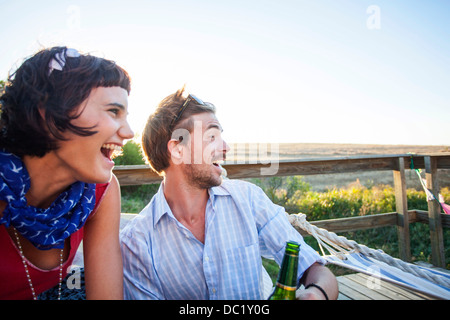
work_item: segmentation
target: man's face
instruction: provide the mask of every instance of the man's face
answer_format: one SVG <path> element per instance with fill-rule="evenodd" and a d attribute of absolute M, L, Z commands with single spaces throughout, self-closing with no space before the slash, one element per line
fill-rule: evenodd
<path fill-rule="evenodd" d="M 194 124 L 194 128 L 190 135 L 189 141 L 186 141 L 186 150 L 183 161 L 184 171 L 185 176 L 192 186 L 199 188 L 204 189 L 220 185 L 222 181 L 222 169 L 219 164 L 226 159 L 226 154 L 230 149 L 226 142 L 222 139 L 222 128 L 214 113 L 207 112 L 191 116 L 191 119 Z"/>

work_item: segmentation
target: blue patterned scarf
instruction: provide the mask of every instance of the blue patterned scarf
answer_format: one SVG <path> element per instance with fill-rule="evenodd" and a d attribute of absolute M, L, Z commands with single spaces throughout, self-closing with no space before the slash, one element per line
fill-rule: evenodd
<path fill-rule="evenodd" d="M 5 224 L 6 227 L 13 226 L 27 239 L 36 247 L 43 250 L 55 248 L 63 248 L 65 239 L 82 227 L 95 205 L 95 184 L 90 184 L 82 182 L 77 182 L 71 185 L 69 189 L 61 193 L 57 199 L 53 202 L 49 208 L 43 209 L 27 205 L 27 200 L 25 196 L 30 187 L 30 178 L 27 170 L 20 158 L 10 153 L 0 151 L 0 200 L 6 201 L 7 205 L 0 220 L 0 224 Z"/>

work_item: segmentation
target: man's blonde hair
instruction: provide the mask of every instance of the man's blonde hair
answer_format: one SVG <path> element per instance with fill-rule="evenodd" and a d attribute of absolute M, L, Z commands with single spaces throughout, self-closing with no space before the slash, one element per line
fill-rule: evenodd
<path fill-rule="evenodd" d="M 190 133 L 192 129 L 188 121 L 184 121 L 193 115 L 206 112 L 215 113 L 215 106 L 210 103 L 199 104 L 195 100 L 191 100 L 179 118 L 173 123 L 172 123 L 179 113 L 181 108 L 186 100 L 185 86 L 163 99 L 156 108 L 155 112 L 150 115 L 148 119 L 142 135 L 142 145 L 143 151 L 149 164 L 154 171 L 161 175 L 163 174 L 164 170 L 168 168 L 170 164 L 170 155 L 166 144 L 172 139 L 172 134 L 174 130 L 184 126 Z"/>

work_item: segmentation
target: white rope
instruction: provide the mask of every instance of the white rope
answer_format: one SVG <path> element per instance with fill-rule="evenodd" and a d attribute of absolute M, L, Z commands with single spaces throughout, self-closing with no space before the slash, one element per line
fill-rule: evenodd
<path fill-rule="evenodd" d="M 309 223 L 306 219 L 306 215 L 302 213 L 297 214 L 287 214 L 290 223 L 298 230 L 300 229 L 304 230 L 316 238 L 323 254 L 325 255 L 322 246 L 326 247 L 329 251 L 332 254 L 343 259 L 343 254 L 354 252 L 358 252 L 367 256 L 386 263 L 403 271 L 425 279 L 434 283 L 440 285 L 450 288 L 450 280 L 410 263 L 405 262 L 399 259 L 394 258 L 380 250 L 375 250 L 341 236 L 337 235 L 333 232 L 328 231 L 322 228 L 319 228 Z"/>

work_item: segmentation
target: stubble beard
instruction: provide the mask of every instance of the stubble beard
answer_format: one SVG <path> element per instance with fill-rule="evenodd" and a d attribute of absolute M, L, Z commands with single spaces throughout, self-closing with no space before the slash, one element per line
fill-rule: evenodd
<path fill-rule="evenodd" d="M 216 175 L 212 172 L 208 170 L 203 169 L 194 164 L 195 165 L 186 165 L 185 175 L 190 184 L 194 187 L 201 189 L 209 189 L 209 188 L 221 185 L 222 181 L 222 177 Z"/>

